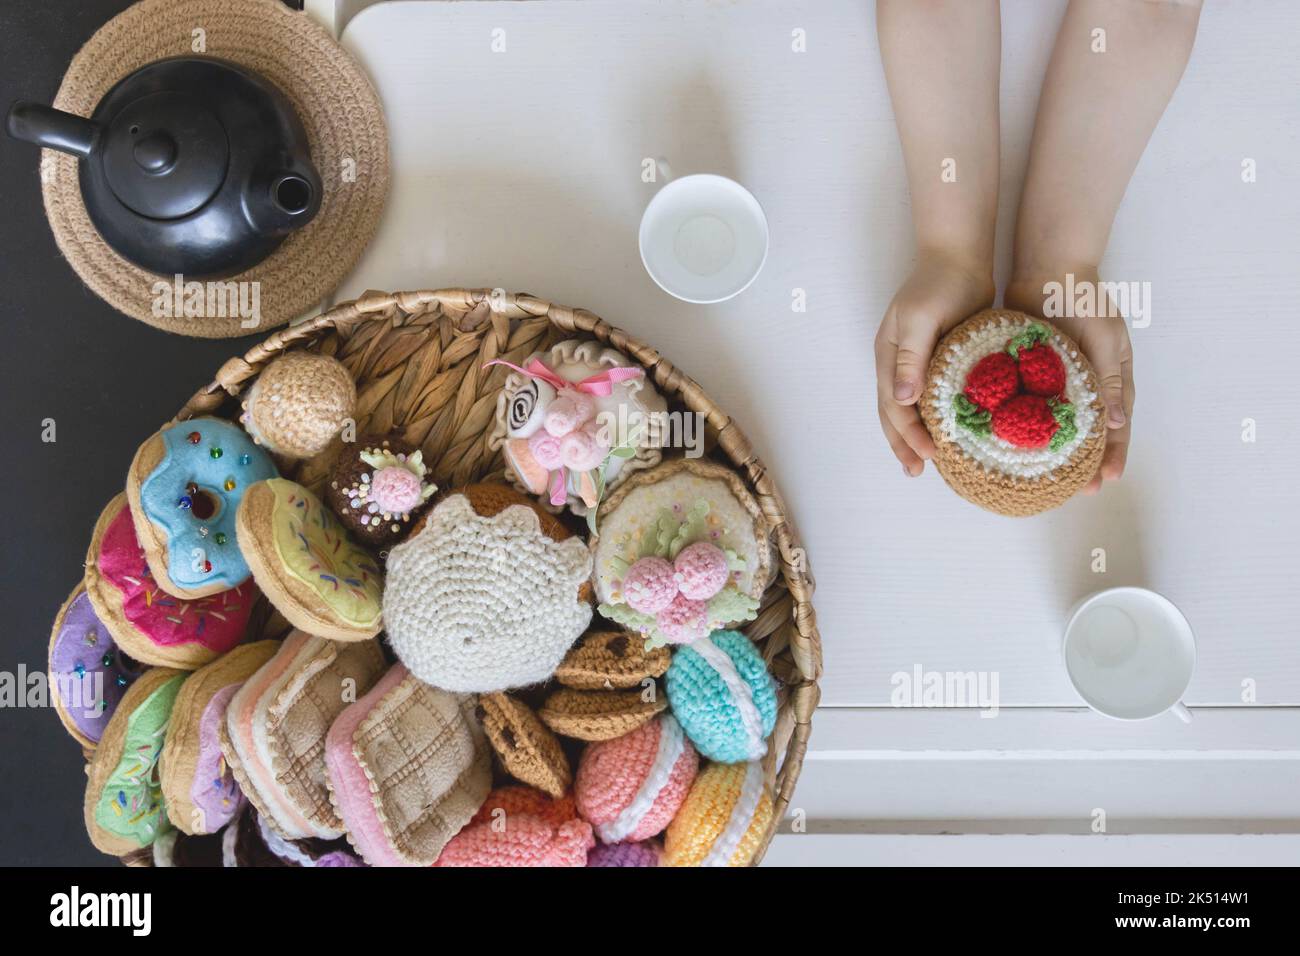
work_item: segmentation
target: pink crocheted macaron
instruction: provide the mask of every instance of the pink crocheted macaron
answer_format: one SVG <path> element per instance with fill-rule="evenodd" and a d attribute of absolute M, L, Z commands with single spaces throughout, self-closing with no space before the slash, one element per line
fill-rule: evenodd
<path fill-rule="evenodd" d="M 573 800 L 569 798 L 552 799 L 529 787 L 509 786 L 493 791 L 468 825 L 449 842 L 434 865 L 440 867 L 586 867 L 589 851 L 596 845 L 590 824 L 576 816 Z"/>
<path fill-rule="evenodd" d="M 657 867 L 663 850 L 656 842 L 647 840 L 633 843 L 599 844 L 588 854 L 587 867 Z"/>
<path fill-rule="evenodd" d="M 598 837 L 607 844 L 641 841 L 665 830 L 686 796 L 698 770 L 698 755 L 673 715 L 665 713 L 624 736 L 590 745 L 583 753 L 576 776 L 575 795 L 578 813 L 593 826 Z"/>

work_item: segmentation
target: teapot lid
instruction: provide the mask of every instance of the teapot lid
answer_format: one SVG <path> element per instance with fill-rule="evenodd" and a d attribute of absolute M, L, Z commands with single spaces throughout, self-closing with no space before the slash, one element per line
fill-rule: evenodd
<path fill-rule="evenodd" d="M 126 105 L 114 116 L 103 140 L 103 171 L 113 193 L 125 205 L 142 216 L 163 220 L 187 216 L 208 202 L 222 186 L 228 168 L 229 146 L 224 126 L 206 106 L 190 93 L 163 91 L 146 95 Z"/>

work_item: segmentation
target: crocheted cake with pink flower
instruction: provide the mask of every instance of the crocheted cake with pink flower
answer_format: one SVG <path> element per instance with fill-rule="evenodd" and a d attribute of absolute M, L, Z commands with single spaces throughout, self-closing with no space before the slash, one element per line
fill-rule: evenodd
<path fill-rule="evenodd" d="M 707 460 L 680 459 L 633 476 L 599 511 L 599 536 L 592 541 L 599 612 L 607 618 L 645 636 L 648 646 L 692 643 L 719 628 L 753 619 L 772 572 L 772 554 L 761 509 L 735 473 Z"/>

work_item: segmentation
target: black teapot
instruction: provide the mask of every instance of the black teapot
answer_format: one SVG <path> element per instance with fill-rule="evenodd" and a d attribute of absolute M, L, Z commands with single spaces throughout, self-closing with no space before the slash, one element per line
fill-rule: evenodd
<path fill-rule="evenodd" d="M 320 209 L 322 182 L 311 162 L 306 133 L 286 96 L 265 80 L 231 63 L 208 57 L 178 57 L 151 63 L 120 81 L 101 100 L 90 119 L 27 102 L 14 103 L 7 118 L 11 137 L 80 156 L 80 188 L 89 217 L 108 244 L 126 259 L 158 274 L 215 278 L 236 274 L 267 258 L 290 232 L 309 223 Z"/>

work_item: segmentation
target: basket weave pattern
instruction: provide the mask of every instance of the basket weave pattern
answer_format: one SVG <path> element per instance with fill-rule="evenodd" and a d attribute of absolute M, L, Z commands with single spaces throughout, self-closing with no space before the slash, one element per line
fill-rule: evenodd
<path fill-rule="evenodd" d="M 785 502 L 745 434 L 698 384 L 653 349 L 587 311 L 556 305 L 527 294 L 495 294 L 485 290 L 446 289 L 391 293 L 369 292 L 305 322 L 278 331 L 240 357 L 229 359 L 219 370 L 214 381 L 193 395 L 175 417 L 179 420 L 220 412 L 271 360 L 288 349 L 311 349 L 341 360 L 357 382 L 357 434 L 401 431 L 405 439 L 421 448 L 439 487 L 451 488 L 504 475 L 501 455 L 489 448 L 497 397 L 507 372 L 502 366 L 484 367 L 495 358 L 520 364 L 530 355 L 566 338 L 588 336 L 619 350 L 643 367 L 669 405 L 703 415 L 712 455 L 735 466 L 759 501 L 779 557 L 779 573 L 765 592 L 759 615 L 743 630 L 758 643 L 769 668 L 780 683 L 780 708 L 764 766 L 774 787 L 776 813 L 762 844 L 765 850 L 789 804 L 806 752 L 822 666 L 820 640 L 811 599 L 814 587 L 806 555 L 788 517 Z M 329 473 L 335 449 L 300 464 L 295 479 L 317 491 Z"/>

